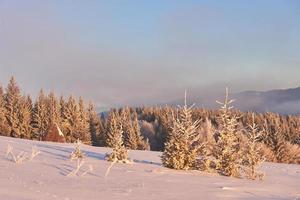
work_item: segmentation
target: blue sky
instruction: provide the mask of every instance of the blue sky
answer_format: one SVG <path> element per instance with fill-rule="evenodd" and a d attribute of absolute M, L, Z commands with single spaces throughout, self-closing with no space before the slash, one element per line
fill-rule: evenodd
<path fill-rule="evenodd" d="M 24 91 L 35 95 L 42 86 L 48 91 L 54 90 L 58 93 L 80 95 L 94 101 L 98 107 L 107 107 L 119 105 L 137 105 L 164 102 L 178 98 L 186 88 L 196 95 L 204 95 L 208 92 L 216 91 L 227 86 L 231 87 L 233 92 L 251 89 L 262 90 L 300 86 L 299 74 L 300 70 L 300 1 L 267 1 L 182 1 L 168 0 L 162 1 L 154 0 L 150 1 L 136 0 L 76 1 L 66 0 L 32 1 L 0 0 L 0 81 L 4 86 L 11 75 L 15 75 Z"/>

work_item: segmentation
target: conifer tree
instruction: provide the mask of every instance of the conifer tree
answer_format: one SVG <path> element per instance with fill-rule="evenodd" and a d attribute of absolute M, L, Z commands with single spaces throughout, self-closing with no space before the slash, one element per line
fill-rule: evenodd
<path fill-rule="evenodd" d="M 118 118 L 117 120 L 118 116 L 116 112 L 117 111 L 111 110 L 108 115 L 106 122 L 106 126 L 105 141 L 105 146 L 110 147 L 112 148 L 114 144 L 114 134 L 117 132 L 114 130 L 122 129 L 121 123 L 119 119 Z M 123 136 L 123 130 L 121 130 L 122 134 Z"/>
<path fill-rule="evenodd" d="M 132 124 L 131 114 L 130 111 L 129 107 L 124 107 L 126 108 L 121 109 L 120 116 L 120 120 L 121 120 L 123 136 L 124 140 L 124 144 L 126 148 L 135 150 L 136 148 L 137 150 L 138 146 L 135 135 L 134 130 Z"/>
<path fill-rule="evenodd" d="M 150 150 L 150 147 L 148 141 L 146 141 L 142 135 L 141 130 L 140 132 L 140 128 L 137 112 L 133 112 L 133 120 L 132 122 L 133 130 L 136 140 L 135 138 L 137 146 L 137 148 L 135 149 L 142 150 Z"/>
<path fill-rule="evenodd" d="M 167 106 L 166 107 L 162 109 L 159 115 L 158 120 L 158 129 L 156 134 L 155 135 L 159 143 L 159 149 L 164 150 L 165 146 L 164 146 L 166 142 L 172 131 L 172 128 L 174 125 L 173 111 L 171 107 Z"/>
<path fill-rule="evenodd" d="M 20 137 L 23 138 L 29 139 L 31 136 L 32 128 L 30 122 L 31 124 L 31 117 L 32 101 L 30 97 L 28 96 L 23 96 L 20 101 L 19 114 L 19 123 Z"/>
<path fill-rule="evenodd" d="M 60 127 L 63 133 L 64 133 L 68 130 L 67 129 L 65 121 L 66 121 L 64 114 L 65 116 L 66 108 L 66 104 L 65 100 L 63 96 L 60 96 L 59 102 L 60 112 L 61 119 L 60 124 L 61 127 Z"/>
<path fill-rule="evenodd" d="M 6 89 L 5 101 L 6 115 L 6 119 L 8 123 L 10 129 L 10 131 L 11 129 L 10 136 L 15 137 L 20 137 L 21 134 L 19 125 L 20 123 L 20 117 L 19 119 L 20 114 L 21 100 L 21 95 L 20 90 L 16 82 L 14 77 L 11 77 L 11 78 Z"/>
<path fill-rule="evenodd" d="M 59 102 L 60 108 L 60 112 L 62 117 L 62 114 L 64 111 L 66 104 L 65 100 L 63 96 L 60 96 Z"/>
<path fill-rule="evenodd" d="M 6 115 L 7 113 L 5 108 L 4 95 L 2 86 L 0 86 L 0 135 L 7 136 L 11 135 L 10 134 L 10 126 L 9 128 L 8 123 L 6 119 Z"/>
<path fill-rule="evenodd" d="M 78 138 L 79 140 L 80 136 L 78 132 L 74 132 L 76 131 L 76 128 L 80 122 L 79 111 L 78 106 L 74 97 L 72 96 L 70 96 L 67 102 L 64 106 L 62 110 L 63 122 L 64 132 L 66 139 L 67 143 L 68 142 L 74 143 Z"/>
<path fill-rule="evenodd" d="M 290 163 L 290 149 L 287 141 L 285 141 L 284 136 L 281 129 L 279 128 L 275 129 L 277 130 L 272 131 L 268 130 L 263 130 L 268 132 L 267 133 L 264 141 L 265 141 L 274 154 L 275 158 L 275 162 L 282 163 Z"/>
<path fill-rule="evenodd" d="M 51 91 L 48 96 L 47 101 L 47 116 L 49 124 L 55 124 L 60 125 L 61 123 L 61 111 L 60 113 L 61 107 L 60 109 L 60 104 L 57 99 L 54 93 L 54 92 Z"/>
<path fill-rule="evenodd" d="M 253 113 L 252 120 L 252 124 L 248 124 L 248 133 L 247 131 L 248 138 L 248 142 L 246 146 L 246 155 L 243 155 L 244 159 L 244 165 L 246 165 L 246 170 L 245 168 L 246 175 L 249 179 L 253 179 L 253 180 L 262 178 L 263 174 L 257 171 L 257 169 L 259 166 L 263 161 L 264 160 L 261 154 L 261 147 L 258 142 L 259 141 L 262 134 L 257 125 L 255 122 L 255 118 Z"/>
<path fill-rule="evenodd" d="M 91 144 L 91 136 L 88 118 L 87 111 L 86 113 L 84 102 L 82 97 L 79 98 L 79 103 L 78 105 L 79 109 L 79 113 L 80 123 L 78 125 L 77 131 L 81 133 L 81 137 L 83 142 L 86 144 Z"/>
<path fill-rule="evenodd" d="M 47 107 L 47 100 L 43 90 L 41 89 L 39 93 L 38 97 L 33 107 L 32 114 L 32 118 L 31 125 L 33 129 L 31 138 L 35 139 L 42 140 L 43 137 L 49 125 L 49 117 L 46 117 L 49 115 Z"/>
<path fill-rule="evenodd" d="M 216 163 L 216 169 L 223 175 L 227 176 L 240 177 L 240 171 L 241 159 L 239 153 L 239 147 L 237 133 L 237 116 L 231 116 L 231 111 L 233 107 L 230 105 L 234 100 L 229 100 L 228 95 L 228 88 L 226 88 L 225 102 L 217 102 L 221 105 L 220 114 L 220 124 L 219 137 L 217 138 L 217 142 L 215 151 Z"/>
<path fill-rule="evenodd" d="M 86 113 L 84 112 L 84 108 L 82 100 L 81 100 L 79 104 L 78 104 L 73 96 L 70 96 L 68 102 L 64 106 L 62 110 L 63 121 L 63 125 L 67 142 L 74 142 L 78 139 L 80 139 L 83 143 L 88 144 L 92 143 L 91 142 L 91 141 L 88 122 L 86 117 Z"/>
<path fill-rule="evenodd" d="M 185 95 L 185 102 L 184 107 L 180 108 L 178 114 L 177 112 L 174 121 L 174 125 L 171 133 L 165 144 L 165 149 L 162 156 L 162 162 L 165 167 L 181 170 L 187 170 L 196 168 L 197 158 L 203 145 L 199 141 L 200 138 L 197 132 L 199 121 L 198 120 L 194 121 L 192 118 L 192 106 L 188 108 L 186 101 L 186 93 Z"/>
<path fill-rule="evenodd" d="M 122 126 L 124 142 L 125 147 L 129 149 L 136 150 L 144 150 L 148 148 L 150 148 L 149 147 L 141 134 L 136 111 L 131 111 L 129 107 L 124 107 L 126 108 L 122 108 L 120 114 L 120 118 Z"/>
<path fill-rule="evenodd" d="M 95 110 L 95 108 L 93 104 L 91 103 L 89 103 L 87 111 L 88 113 L 89 129 L 90 129 L 92 144 L 94 146 L 100 146 L 101 144 L 101 140 L 102 132 L 101 134 L 102 123 L 99 116 L 98 115 Z"/>
<path fill-rule="evenodd" d="M 112 148 L 112 153 L 109 155 L 107 155 L 107 160 L 113 162 L 126 162 L 127 160 L 127 156 L 128 152 L 123 143 L 123 139 L 122 124 L 118 120 L 115 112 L 111 111 L 109 115 L 109 119 L 108 123 L 107 128 L 106 144 L 110 147 Z"/>

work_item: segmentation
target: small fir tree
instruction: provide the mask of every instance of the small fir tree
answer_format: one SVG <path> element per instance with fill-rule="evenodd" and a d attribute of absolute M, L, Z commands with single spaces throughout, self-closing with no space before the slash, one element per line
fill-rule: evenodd
<path fill-rule="evenodd" d="M 90 144 L 91 142 L 90 134 L 89 129 L 89 125 L 87 119 L 87 118 L 82 99 L 80 100 L 78 104 L 73 96 L 70 96 L 68 101 L 64 106 L 62 110 L 62 114 L 64 131 L 67 141 L 68 142 L 73 142 L 79 139 L 85 144 Z"/>
<path fill-rule="evenodd" d="M 127 156 L 128 154 L 128 152 L 123 143 L 123 139 L 122 134 L 123 134 L 122 130 L 122 126 L 120 122 L 116 117 L 115 112 L 110 112 L 107 137 L 106 140 L 106 144 L 110 147 L 112 148 L 112 153 L 108 155 L 107 156 L 107 160 L 113 162 L 128 162 Z"/>
<path fill-rule="evenodd" d="M 101 128 L 102 125 L 101 122 L 100 118 L 96 112 L 93 104 L 91 103 L 89 103 L 87 111 L 88 112 L 88 116 L 89 128 L 91 135 L 91 139 L 93 147 L 94 146 L 100 146 Z"/>
<path fill-rule="evenodd" d="M 81 98 L 80 96 L 78 105 L 79 111 L 79 117 L 80 123 L 78 125 L 77 131 L 80 132 L 81 136 L 82 139 L 84 143 L 90 145 L 91 143 L 91 136 L 88 118 L 88 113 L 86 112 L 84 102 L 82 96 Z"/>
<path fill-rule="evenodd" d="M 252 120 L 252 124 L 249 124 L 247 133 L 248 137 L 248 142 L 246 146 L 246 155 L 244 155 L 244 164 L 246 167 L 245 169 L 246 175 L 249 179 L 253 179 L 254 180 L 258 178 L 258 179 L 262 179 L 263 175 L 262 173 L 257 171 L 257 169 L 261 164 L 264 160 L 261 154 L 261 147 L 258 142 L 260 139 L 262 135 L 262 133 L 255 122 L 255 117 L 253 113 Z"/>
<path fill-rule="evenodd" d="M 122 108 L 120 112 L 120 119 L 121 121 L 123 134 L 124 142 L 125 147 L 129 149 L 137 149 L 138 144 L 137 146 L 136 139 L 134 133 L 133 127 L 132 126 L 132 122 L 131 115 L 129 107 L 124 107 L 126 108 Z"/>
<path fill-rule="evenodd" d="M 220 114 L 220 126 L 219 135 L 217 138 L 217 143 L 215 149 L 216 164 L 216 168 L 220 174 L 227 176 L 239 177 L 240 175 L 241 159 L 239 153 L 239 143 L 237 135 L 237 116 L 231 116 L 231 112 L 232 108 L 231 104 L 234 100 L 229 100 L 228 95 L 228 88 L 226 88 L 225 102 L 217 102 L 221 105 Z"/>
<path fill-rule="evenodd" d="M 199 124 L 199 120 L 193 121 L 192 116 L 192 107 L 188 107 L 186 103 L 186 94 L 185 96 L 185 103 L 183 108 L 180 108 L 178 116 L 175 117 L 174 121 L 174 125 L 171 133 L 165 145 L 165 149 L 162 155 L 162 162 L 165 167 L 182 170 L 194 169 L 196 166 L 197 158 L 202 147 L 202 145 L 199 140 L 200 139 L 199 135 L 197 131 Z"/>
<path fill-rule="evenodd" d="M 150 150 L 150 146 L 148 142 L 148 141 L 145 140 L 141 132 L 141 129 L 139 123 L 138 116 L 137 112 L 134 112 L 133 115 L 133 122 L 132 120 L 133 131 L 136 139 L 137 147 L 138 150 Z"/>

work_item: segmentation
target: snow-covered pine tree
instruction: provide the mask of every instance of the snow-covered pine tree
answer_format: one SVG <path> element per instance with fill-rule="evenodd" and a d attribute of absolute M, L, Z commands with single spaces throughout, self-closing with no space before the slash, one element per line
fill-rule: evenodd
<path fill-rule="evenodd" d="M 197 131 L 199 124 L 198 120 L 194 121 L 192 118 L 192 106 L 188 108 L 186 101 L 186 93 L 185 96 L 185 102 L 184 107 L 180 108 L 174 119 L 174 125 L 171 133 L 165 144 L 165 149 L 162 155 L 162 162 L 165 167 L 181 170 L 185 170 L 194 169 L 196 166 L 199 152 L 203 146 L 199 141 L 200 137 Z"/>
<path fill-rule="evenodd" d="M 122 125 L 118 119 L 117 119 L 115 111 L 111 111 L 109 115 L 109 121 L 108 119 L 107 129 L 106 144 L 110 147 L 112 148 L 112 153 L 108 155 L 107 156 L 107 160 L 113 162 L 128 162 L 127 158 L 128 152 L 126 148 L 123 143 L 123 136 Z"/>
<path fill-rule="evenodd" d="M 19 125 L 20 137 L 28 139 L 32 137 L 31 136 L 32 128 L 30 124 L 31 122 L 31 117 L 32 101 L 30 97 L 28 96 L 22 96 L 20 100 L 19 109 Z"/>
<path fill-rule="evenodd" d="M 252 118 L 252 124 L 248 124 L 247 134 L 248 138 L 248 142 L 247 143 L 245 153 L 246 151 L 246 155 L 243 155 L 244 164 L 246 168 L 245 167 L 246 176 L 250 179 L 254 179 L 252 180 L 258 179 L 256 178 L 261 179 L 264 175 L 256 169 L 261 165 L 261 164 L 264 160 L 263 156 L 261 155 L 262 149 L 261 151 L 261 147 L 258 142 L 261 138 L 263 132 L 259 130 L 259 128 L 255 122 L 255 116 L 253 113 Z"/>
<path fill-rule="evenodd" d="M 215 172 L 214 165 L 215 160 L 213 154 L 213 150 L 216 144 L 215 138 L 214 137 L 215 129 L 212 124 L 211 120 L 207 117 L 206 117 L 204 126 L 202 126 L 202 132 L 203 136 L 202 140 L 203 144 L 203 148 L 201 152 L 201 156 L 198 163 L 198 169 L 202 171 L 211 172 Z"/>
<path fill-rule="evenodd" d="M 117 112 L 114 110 L 110 110 L 110 111 L 107 118 L 106 123 L 105 141 L 105 146 L 110 147 L 112 148 L 114 143 L 114 134 L 118 128 L 120 128 L 122 129 L 121 123 Z M 123 130 L 121 130 L 121 131 L 123 135 Z M 124 142 L 123 143 L 124 145 Z"/>
<path fill-rule="evenodd" d="M 78 106 L 74 97 L 72 96 L 70 96 L 67 102 L 64 106 L 62 110 L 62 114 L 63 120 L 62 125 L 63 123 L 65 138 L 66 136 L 66 141 L 70 143 L 70 142 L 73 143 L 80 137 L 79 133 L 75 133 L 77 125 L 80 123 L 80 119 L 79 115 Z"/>
<path fill-rule="evenodd" d="M 134 150 L 144 150 L 149 148 L 140 131 L 140 129 L 138 121 L 138 117 L 136 111 L 131 111 L 129 107 L 126 107 L 121 110 L 120 116 L 122 125 L 124 141 L 124 144 L 126 148 Z"/>
<path fill-rule="evenodd" d="M 120 123 L 122 124 L 122 128 L 124 143 L 125 147 L 129 149 L 137 149 L 136 138 L 135 140 L 134 133 L 132 125 L 131 115 L 129 107 L 125 107 L 120 110 L 120 115 L 119 119 L 121 120 Z"/>
<path fill-rule="evenodd" d="M 237 121 L 238 117 L 234 115 L 232 117 L 231 112 L 232 108 L 231 104 L 234 100 L 229 100 L 228 93 L 228 88 L 226 88 L 225 101 L 221 103 L 217 101 L 221 106 L 220 111 L 220 124 L 219 135 L 217 139 L 217 142 L 214 153 L 216 158 L 216 168 L 220 174 L 227 176 L 238 177 L 240 176 L 241 158 L 239 154 L 239 143 L 237 133 L 237 125 L 238 125 Z"/>
<path fill-rule="evenodd" d="M 263 138 L 264 143 L 271 149 L 274 155 L 274 162 L 283 163 L 292 163 L 296 159 L 293 152 L 292 151 L 291 144 L 285 140 L 285 137 L 283 132 L 282 131 L 282 127 L 280 127 L 280 124 L 279 119 L 274 118 L 270 121 L 265 121 L 263 133 L 264 133 Z"/>
<path fill-rule="evenodd" d="M 60 114 L 61 118 L 60 127 L 61 131 L 65 134 L 67 131 L 67 129 L 65 121 L 65 116 L 64 116 L 66 109 L 66 102 L 64 98 L 65 97 L 61 95 L 59 99 Z"/>
<path fill-rule="evenodd" d="M 20 110 L 19 110 L 21 102 L 21 95 L 20 90 L 16 82 L 14 77 L 11 77 L 11 78 L 6 89 L 5 99 L 6 117 L 10 130 L 11 130 L 10 135 L 10 136 L 15 137 L 20 137 L 21 134 L 19 125 L 20 123 L 19 117 L 20 115 Z"/>
<path fill-rule="evenodd" d="M 60 96 L 59 101 L 60 113 L 61 117 L 63 117 L 63 113 L 66 106 L 66 102 L 65 101 L 64 96 Z"/>
<path fill-rule="evenodd" d="M 60 125 L 61 123 L 61 111 L 60 113 L 61 107 L 60 109 L 60 104 L 57 99 L 54 93 L 54 92 L 51 91 L 48 96 L 47 101 L 47 116 L 49 124 L 55 124 Z"/>
<path fill-rule="evenodd" d="M 89 129 L 90 129 L 92 145 L 95 146 L 100 146 L 101 144 L 101 137 L 103 133 L 101 132 L 102 128 L 102 123 L 99 116 L 98 115 L 95 110 L 95 108 L 93 104 L 91 103 L 89 103 L 87 111 L 88 113 Z"/>
<path fill-rule="evenodd" d="M 146 141 L 142 135 L 140 128 L 138 117 L 138 115 L 136 111 L 134 112 L 133 113 L 133 119 L 132 121 L 133 131 L 136 138 L 137 148 L 139 150 L 150 150 L 150 146 L 148 142 L 149 141 Z"/>
<path fill-rule="evenodd" d="M 67 103 L 64 106 L 62 110 L 62 116 L 63 120 L 62 124 L 64 128 L 64 132 L 66 139 L 67 142 L 74 142 L 78 139 L 79 139 L 85 144 L 89 144 L 91 143 L 91 139 L 89 130 L 89 126 L 84 108 L 83 100 L 80 100 L 78 105 L 73 96 L 70 96 Z"/>
<path fill-rule="evenodd" d="M 4 99 L 4 95 L 2 86 L 0 86 L 0 135 L 8 136 L 10 135 L 10 131 L 11 131 L 9 126 L 8 125 L 6 117 L 7 112 L 6 112 Z"/>
<path fill-rule="evenodd" d="M 174 126 L 174 121 L 173 110 L 171 107 L 167 106 L 161 110 L 160 114 L 158 114 L 158 122 L 157 120 L 158 126 L 157 131 L 155 135 L 155 136 L 158 141 L 159 145 L 159 149 L 164 150 L 165 146 L 164 146 L 166 142 L 172 131 L 172 127 Z"/>
<path fill-rule="evenodd" d="M 143 140 L 143 138 L 140 131 L 136 112 L 131 112 L 129 107 L 126 107 L 122 109 L 120 115 L 122 126 L 124 140 L 124 144 L 126 148 L 134 150 L 140 149 L 138 150 L 143 150 L 146 148 L 146 144 Z"/>
<path fill-rule="evenodd" d="M 81 98 L 80 96 L 78 105 L 79 109 L 79 115 L 80 123 L 77 129 L 77 131 L 81 133 L 81 137 L 84 144 L 91 144 L 91 136 L 88 118 L 87 111 L 86 113 L 84 102 L 82 96 Z"/>
<path fill-rule="evenodd" d="M 31 138 L 34 139 L 42 140 L 42 138 L 44 135 L 49 125 L 49 123 L 47 117 L 48 114 L 47 109 L 47 104 L 46 97 L 43 90 L 41 89 L 33 107 L 32 114 L 31 113 L 32 116 L 31 125 L 33 129 Z"/>

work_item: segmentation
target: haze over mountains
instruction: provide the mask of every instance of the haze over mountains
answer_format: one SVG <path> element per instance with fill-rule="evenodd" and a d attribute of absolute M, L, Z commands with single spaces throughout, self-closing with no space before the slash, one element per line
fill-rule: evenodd
<path fill-rule="evenodd" d="M 268 112 L 274 112 L 282 114 L 300 114 L 300 87 L 295 88 L 285 89 L 279 89 L 267 91 L 246 91 L 229 95 L 235 100 L 234 107 L 243 111 Z M 193 92 L 192 96 L 189 100 L 189 102 L 193 102 L 197 107 L 201 107 L 205 108 L 214 109 L 218 108 L 218 103 L 217 105 L 216 100 L 222 100 L 224 97 L 220 93 L 216 93 L 205 95 L 198 95 Z M 176 100 L 170 103 L 172 105 L 179 105 L 183 103 L 182 99 L 180 100 Z"/>

